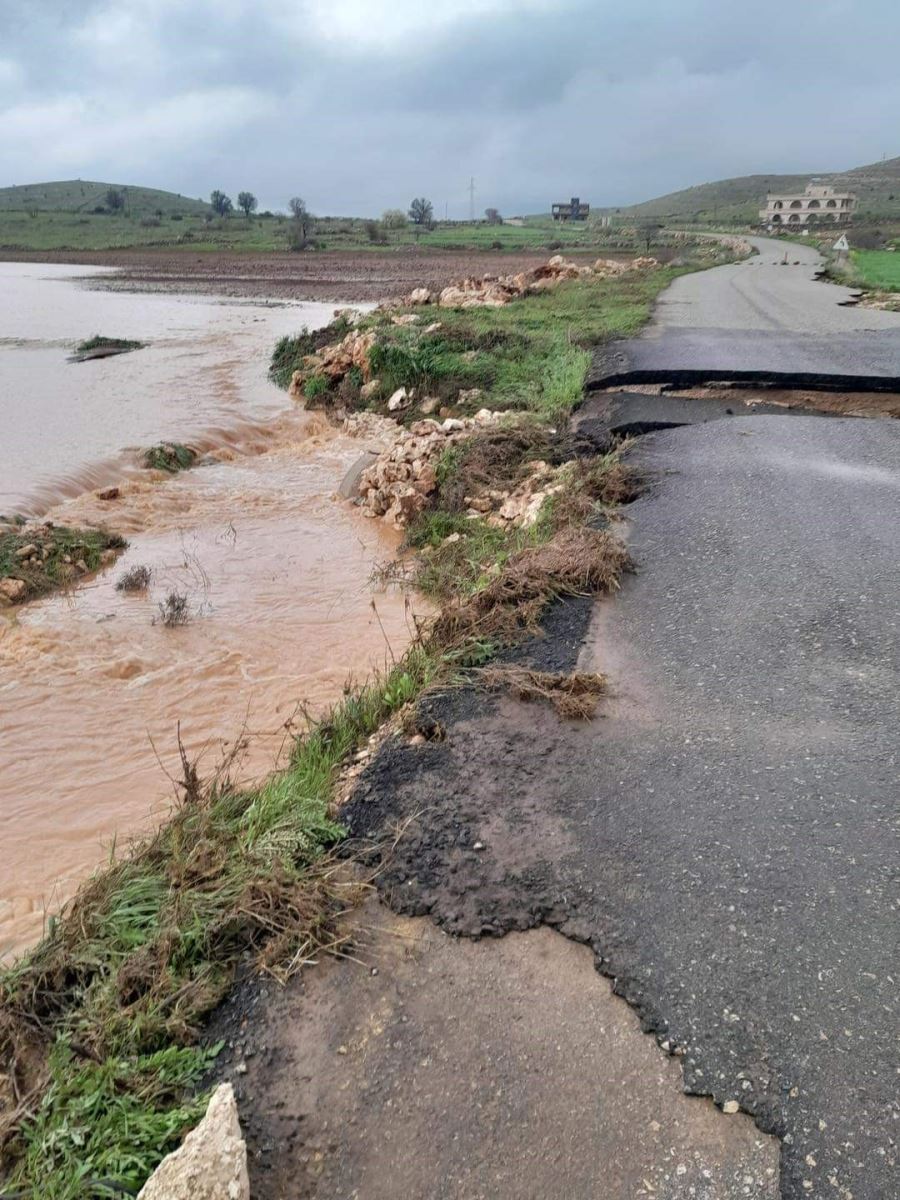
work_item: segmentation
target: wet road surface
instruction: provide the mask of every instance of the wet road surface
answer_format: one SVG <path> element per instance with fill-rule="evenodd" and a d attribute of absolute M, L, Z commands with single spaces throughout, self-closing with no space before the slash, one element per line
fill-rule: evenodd
<path fill-rule="evenodd" d="M 767 238 L 751 238 L 758 254 L 739 263 L 682 276 L 659 298 L 653 321 L 643 336 L 619 343 L 602 352 L 597 374 L 621 376 L 625 372 L 662 372 L 703 371 L 741 373 L 788 373 L 900 379 L 900 314 L 844 305 L 854 294 L 850 289 L 818 281 L 814 273 L 824 265 L 817 252 L 808 247 Z"/>

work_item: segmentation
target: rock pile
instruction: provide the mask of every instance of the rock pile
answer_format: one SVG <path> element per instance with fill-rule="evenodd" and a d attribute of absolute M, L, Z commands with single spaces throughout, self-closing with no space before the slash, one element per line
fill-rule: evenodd
<path fill-rule="evenodd" d="M 451 308 L 498 307 L 523 296 L 553 289 L 565 280 L 593 277 L 606 278 L 635 270 L 647 269 L 659 265 L 654 258 L 639 257 L 627 262 L 600 259 L 592 266 L 580 266 L 557 255 L 531 271 L 505 276 L 485 276 L 480 279 L 467 278 L 449 285 L 439 292 L 432 292 L 425 288 L 416 288 L 401 304 L 406 305 L 434 305 Z"/>
<path fill-rule="evenodd" d="M 437 463 L 445 449 L 474 431 L 497 422 L 503 415 L 483 408 L 474 418 L 449 418 L 441 422 L 431 419 L 423 419 L 398 432 L 396 439 L 359 477 L 357 488 L 363 513 L 371 517 L 379 517 L 397 528 L 405 527 L 425 508 L 428 498 L 437 488 Z"/>
<path fill-rule="evenodd" d="M 293 374 L 288 392 L 295 397 L 301 395 L 305 384 L 312 376 L 323 376 L 333 381 L 339 381 L 355 366 L 367 382 L 370 377 L 369 353 L 376 340 L 376 332 L 352 329 L 341 341 L 324 347 L 315 353 L 304 357 L 302 368 Z"/>
<path fill-rule="evenodd" d="M 532 462 L 529 473 L 523 481 L 510 491 L 491 490 L 481 496 L 465 497 L 469 516 L 483 516 L 489 525 L 500 528 L 511 526 L 528 528 L 536 522 L 545 501 L 563 489 L 566 466 L 554 467 L 543 461 Z"/>

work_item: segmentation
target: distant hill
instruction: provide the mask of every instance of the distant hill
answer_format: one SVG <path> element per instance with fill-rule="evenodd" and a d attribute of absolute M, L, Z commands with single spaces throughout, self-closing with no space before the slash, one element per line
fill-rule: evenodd
<path fill-rule="evenodd" d="M 45 211 L 90 213 L 97 207 L 105 206 L 107 193 L 112 187 L 124 196 L 126 212 L 139 216 L 156 214 L 159 209 L 165 216 L 175 213 L 201 215 L 209 211 L 209 205 L 203 201 L 157 189 L 82 180 L 40 183 L 0 188 L 0 211 Z"/>
<path fill-rule="evenodd" d="M 798 192 L 814 181 L 853 191 L 859 196 L 859 216 L 873 219 L 900 219 L 900 156 L 847 171 L 789 175 L 774 174 L 739 177 L 695 186 L 635 205 L 598 210 L 638 219 L 655 218 L 702 223 L 756 223 L 760 206 L 767 192 Z"/>

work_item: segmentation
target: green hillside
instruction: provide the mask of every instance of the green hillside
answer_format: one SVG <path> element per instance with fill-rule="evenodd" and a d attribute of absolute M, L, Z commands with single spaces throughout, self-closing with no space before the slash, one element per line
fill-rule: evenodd
<path fill-rule="evenodd" d="M 113 188 L 123 196 L 126 213 L 137 217 L 163 214 L 202 215 L 210 210 L 206 202 L 163 190 L 119 184 L 81 180 L 70 180 L 0 188 L 0 211 L 93 213 L 96 208 L 106 207 L 107 192 Z"/>
<path fill-rule="evenodd" d="M 876 163 L 837 173 L 752 175 L 698 185 L 635 205 L 599 210 L 627 218 L 644 219 L 655 218 L 685 222 L 739 224 L 756 223 L 760 205 L 767 192 L 800 192 L 813 181 L 856 192 L 859 197 L 859 216 L 872 219 L 900 219 L 900 156 Z"/>

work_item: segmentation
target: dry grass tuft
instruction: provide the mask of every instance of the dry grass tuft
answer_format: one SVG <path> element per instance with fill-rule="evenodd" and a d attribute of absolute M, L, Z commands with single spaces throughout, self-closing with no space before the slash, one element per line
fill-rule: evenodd
<path fill-rule="evenodd" d="M 575 720 L 589 720 L 595 716 L 598 700 L 606 693 L 606 680 L 602 674 L 575 672 L 570 674 L 548 673 L 511 665 L 482 668 L 475 677 L 488 690 L 507 690 L 518 699 L 528 702 L 540 700 L 549 701 L 561 718 Z"/>
<path fill-rule="evenodd" d="M 504 643 L 537 630 L 540 614 L 552 598 L 565 595 L 605 594 L 618 588 L 620 575 L 631 568 L 630 556 L 623 543 L 611 533 L 586 527 L 564 527 L 543 543 L 523 549 L 510 557 L 493 580 L 464 603 L 445 607 L 435 622 L 435 636 L 439 645 L 453 646 L 470 639 L 492 639 Z"/>

